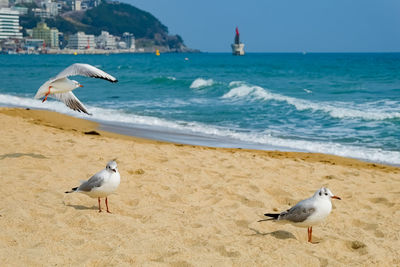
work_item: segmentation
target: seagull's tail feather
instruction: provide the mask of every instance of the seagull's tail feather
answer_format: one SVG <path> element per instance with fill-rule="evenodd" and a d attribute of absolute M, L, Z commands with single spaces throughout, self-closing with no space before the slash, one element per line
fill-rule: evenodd
<path fill-rule="evenodd" d="M 275 214 L 271 213 L 267 213 L 263 215 L 266 215 L 264 216 L 270 217 L 271 217 L 271 218 L 259 220 L 258 222 L 273 220 L 277 220 L 278 219 L 280 214 L 278 213 Z"/>
<path fill-rule="evenodd" d="M 278 219 L 278 218 L 280 215 L 280 213 L 265 213 L 267 214 L 263 214 L 268 217 L 272 217 L 274 219 Z"/>
<path fill-rule="evenodd" d="M 66 193 L 71 193 L 75 192 L 78 188 L 79 187 L 74 187 L 76 188 L 73 188 L 69 191 L 64 192 Z"/>

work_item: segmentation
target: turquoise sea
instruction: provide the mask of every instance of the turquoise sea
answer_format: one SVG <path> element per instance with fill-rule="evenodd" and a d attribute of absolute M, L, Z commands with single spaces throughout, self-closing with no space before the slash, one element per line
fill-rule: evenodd
<path fill-rule="evenodd" d="M 235 57 L 228 53 L 216 54 L 201 53 L 197 54 L 162 54 L 158 57 L 152 54 L 84 55 L 0 55 L 0 105 L 48 109 L 102 122 L 103 128 L 133 135 L 177 142 L 215 146 L 318 152 L 362 159 L 368 161 L 400 165 L 400 54 L 383 53 L 337 54 L 248 54 L 242 57 Z M 73 77 L 85 86 L 73 91 L 94 116 L 90 116 L 70 110 L 62 103 L 50 100 L 45 103 L 32 99 L 41 84 L 71 64 L 78 62 L 92 64 L 118 78 L 117 85 L 103 80 L 83 77 Z"/>

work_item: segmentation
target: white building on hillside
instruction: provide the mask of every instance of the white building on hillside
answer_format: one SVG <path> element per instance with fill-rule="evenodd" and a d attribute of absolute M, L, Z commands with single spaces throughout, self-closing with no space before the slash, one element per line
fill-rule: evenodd
<path fill-rule="evenodd" d="M 74 49 L 78 49 L 82 50 L 87 49 L 94 49 L 95 47 L 95 39 L 94 35 L 87 35 L 83 32 L 76 32 L 78 33 L 69 36 L 69 38 L 67 48 Z"/>
<path fill-rule="evenodd" d="M 51 0 L 44 0 L 40 2 L 40 8 L 33 8 L 32 10 L 34 13 L 34 15 L 43 18 L 52 18 L 58 16 L 59 12 L 59 11 L 61 8 L 61 4 L 56 2 L 52 2 Z"/>
<path fill-rule="evenodd" d="M 5 8 L 9 7 L 9 1 L 7 0 L 0 0 L 0 8 Z"/>
<path fill-rule="evenodd" d="M 58 9 L 59 4 L 57 2 L 53 2 L 50 0 L 45 0 L 41 2 L 42 9 L 46 10 L 50 17 L 55 17 L 58 15 L 59 7 Z"/>
<path fill-rule="evenodd" d="M 51 17 L 49 11 L 48 13 L 46 9 L 38 8 L 33 8 L 32 10 L 34 14 L 34 16 L 36 16 L 42 18 L 49 18 Z"/>
<path fill-rule="evenodd" d="M 58 50 L 59 46 L 59 33 L 58 29 L 54 28 L 53 28 L 51 29 L 50 30 L 51 41 L 50 46 L 52 48 L 57 48 Z"/>
<path fill-rule="evenodd" d="M 76 0 L 72 3 L 74 3 L 73 8 L 73 10 L 78 11 L 80 11 L 82 9 L 81 6 L 81 2 L 80 0 Z"/>
<path fill-rule="evenodd" d="M 10 9 L 17 11 L 18 11 L 21 16 L 23 15 L 27 15 L 28 13 L 28 8 L 24 7 L 19 7 L 15 6 Z"/>
<path fill-rule="evenodd" d="M 19 12 L 8 8 L 0 8 L 0 39 L 4 39 L 13 38 L 21 39 L 22 37 L 22 33 L 20 32 L 19 17 Z"/>
<path fill-rule="evenodd" d="M 117 45 L 115 36 L 114 36 L 110 34 L 106 31 L 102 31 L 100 35 L 96 37 L 96 44 L 97 48 L 109 50 L 117 49 L 116 48 Z"/>
<path fill-rule="evenodd" d="M 135 51 L 136 47 L 135 46 L 135 38 L 133 34 L 131 33 L 125 32 L 122 37 L 122 41 L 126 43 L 126 48 L 131 50 L 134 51 Z"/>

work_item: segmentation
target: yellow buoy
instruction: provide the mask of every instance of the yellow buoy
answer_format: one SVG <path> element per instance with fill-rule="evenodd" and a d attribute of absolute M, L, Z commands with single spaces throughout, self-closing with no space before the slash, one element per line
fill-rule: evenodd
<path fill-rule="evenodd" d="M 160 56 L 160 52 L 157 48 L 156 52 L 156 56 Z"/>
<path fill-rule="evenodd" d="M 77 52 L 74 52 L 74 55 L 77 55 Z"/>

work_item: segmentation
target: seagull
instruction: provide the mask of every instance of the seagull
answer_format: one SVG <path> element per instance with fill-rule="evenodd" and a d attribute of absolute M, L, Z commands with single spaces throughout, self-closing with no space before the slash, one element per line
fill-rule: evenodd
<path fill-rule="evenodd" d="M 299 202 L 294 206 L 286 211 L 279 213 L 267 213 L 263 215 L 271 218 L 260 220 L 258 222 L 271 220 L 276 221 L 288 222 L 294 225 L 308 228 L 308 242 L 312 242 L 312 226 L 318 224 L 324 220 L 330 213 L 332 209 L 331 198 L 341 200 L 341 198 L 332 194 L 332 192 L 327 188 L 323 187 L 316 191 L 313 196 L 307 199 L 303 200 Z"/>
<path fill-rule="evenodd" d="M 82 181 L 80 186 L 73 188 L 69 191 L 64 192 L 69 193 L 77 192 L 85 194 L 93 198 L 98 198 L 99 212 L 102 212 L 100 201 L 100 197 L 105 197 L 105 202 L 108 213 L 112 213 L 109 210 L 107 196 L 112 193 L 116 190 L 120 183 L 120 175 L 118 171 L 117 164 L 114 160 L 108 162 L 106 168 L 100 171 L 94 175 L 86 181 Z"/>
<path fill-rule="evenodd" d="M 89 64 L 75 63 L 65 69 L 56 76 L 57 77 L 52 78 L 43 84 L 38 90 L 34 98 L 38 99 L 44 97 L 42 102 L 46 101 L 48 96 L 53 97 L 65 103 L 71 109 L 79 112 L 83 112 L 89 115 L 91 115 L 84 106 L 79 100 L 71 91 L 79 87 L 84 87 L 80 83 L 74 80 L 67 79 L 70 76 L 74 76 L 79 75 L 89 77 L 104 79 L 114 83 L 119 82 L 116 78 L 97 68 Z"/>

